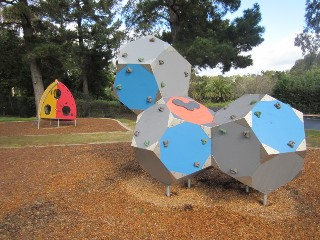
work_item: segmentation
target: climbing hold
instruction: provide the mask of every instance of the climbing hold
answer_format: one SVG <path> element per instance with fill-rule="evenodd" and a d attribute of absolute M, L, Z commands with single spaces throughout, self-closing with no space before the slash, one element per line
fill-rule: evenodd
<path fill-rule="evenodd" d="M 250 138 L 251 134 L 250 135 L 250 131 L 244 131 L 243 134 L 245 138 Z"/>
<path fill-rule="evenodd" d="M 194 162 L 194 167 L 195 167 L 199 168 L 200 166 L 200 162 Z"/>
<path fill-rule="evenodd" d="M 255 117 L 256 115 L 259 119 L 262 113 L 259 111 L 257 111 L 254 113 Z"/>
<path fill-rule="evenodd" d="M 159 65 L 163 65 L 164 63 L 164 61 L 163 60 L 159 60 Z"/>
<path fill-rule="evenodd" d="M 150 143 L 149 139 L 148 141 L 147 139 L 144 143 L 145 146 L 148 147 Z"/>
<path fill-rule="evenodd" d="M 222 134 L 226 134 L 227 132 L 227 130 L 222 128 L 220 130 L 221 135 Z"/>
<path fill-rule="evenodd" d="M 121 84 L 118 84 L 116 87 L 117 90 L 121 90 L 122 88 Z"/>
<path fill-rule="evenodd" d="M 201 139 L 202 145 L 205 145 L 207 143 L 207 139 Z"/>
<path fill-rule="evenodd" d="M 167 85 L 163 82 L 161 82 L 161 88 L 165 87 Z"/>
<path fill-rule="evenodd" d="M 255 100 L 254 100 L 250 102 L 250 105 L 252 105 L 258 102 Z"/>
<path fill-rule="evenodd" d="M 281 104 L 278 102 L 273 105 L 278 109 L 282 108 L 281 107 Z"/>
<path fill-rule="evenodd" d="M 164 111 L 164 107 L 160 107 L 157 109 L 161 112 L 163 112 Z"/>
<path fill-rule="evenodd" d="M 152 102 L 152 97 L 150 96 L 148 96 L 146 100 L 149 104 L 150 103 Z"/>
<path fill-rule="evenodd" d="M 131 73 L 133 71 L 132 68 L 128 67 L 126 70 L 127 73 Z"/>
<path fill-rule="evenodd" d="M 155 42 L 155 38 L 150 38 L 149 41 L 151 42 Z"/>
<path fill-rule="evenodd" d="M 235 115 L 231 115 L 230 118 L 231 119 L 233 120 L 237 118 L 236 117 Z"/>
<path fill-rule="evenodd" d="M 135 131 L 134 134 L 137 138 L 138 137 L 140 133 L 139 131 Z"/>
<path fill-rule="evenodd" d="M 183 107 L 188 110 L 191 111 L 193 111 L 195 109 L 200 109 L 200 105 L 196 102 L 194 101 L 190 101 L 186 103 L 179 99 L 173 99 L 172 102 L 174 105 Z"/>
<path fill-rule="evenodd" d="M 230 173 L 233 174 L 237 174 L 238 172 L 238 171 L 235 167 L 234 169 L 230 169 Z"/>
<path fill-rule="evenodd" d="M 144 60 L 144 58 L 138 58 L 139 63 L 140 62 L 143 62 Z"/>
<path fill-rule="evenodd" d="M 129 55 L 127 53 L 123 53 L 122 56 L 124 58 L 125 58 Z"/>
<path fill-rule="evenodd" d="M 289 140 L 289 143 L 287 145 L 292 148 L 294 147 L 295 143 L 295 142 L 291 140 L 290 142 Z"/>
<path fill-rule="evenodd" d="M 170 141 L 167 140 L 163 141 L 163 145 L 164 147 L 168 147 L 169 143 L 169 142 Z"/>
<path fill-rule="evenodd" d="M 189 75 L 189 73 L 188 72 L 184 72 L 185 77 L 188 77 Z"/>

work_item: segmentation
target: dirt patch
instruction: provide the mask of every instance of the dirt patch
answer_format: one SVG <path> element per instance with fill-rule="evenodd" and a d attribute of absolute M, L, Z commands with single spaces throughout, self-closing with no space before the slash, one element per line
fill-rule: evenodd
<path fill-rule="evenodd" d="M 124 127 L 119 124 L 116 120 L 104 118 L 79 118 L 76 122 L 76 127 L 73 121 L 60 121 L 60 127 L 57 126 L 57 121 L 52 121 L 50 125 L 50 120 L 41 120 L 41 124 L 39 130 L 38 128 L 37 121 L 27 122 L 0 122 L 0 136 L 12 136 L 35 135 L 62 134 L 75 133 L 86 133 L 103 132 L 124 131 L 128 131 Z"/>
<path fill-rule="evenodd" d="M 204 172 L 192 179 L 192 186 L 189 190 L 184 182 L 173 185 L 171 189 L 173 196 L 165 197 L 165 186 L 154 180 L 142 170 L 134 158 L 134 152 L 129 143 L 109 144 L 31 148 L 0 149 L 0 239 L 231 239 L 235 238 L 246 239 L 320 239 L 320 149 L 308 149 L 304 173 L 300 177 L 270 194 L 267 208 L 262 205 L 262 194 L 253 190 L 246 194 L 243 184 L 213 169 Z"/>

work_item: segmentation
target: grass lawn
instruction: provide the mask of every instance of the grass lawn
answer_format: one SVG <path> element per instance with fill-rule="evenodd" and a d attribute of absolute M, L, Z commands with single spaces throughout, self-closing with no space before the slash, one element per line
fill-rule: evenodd
<path fill-rule="evenodd" d="M 117 142 L 130 142 L 132 138 L 132 131 L 125 132 L 88 133 L 68 134 L 50 135 L 50 138 L 46 135 L 40 136 L 0 136 L 0 147 L 13 147 L 36 146 L 61 145 L 77 144 L 94 143 Z M 312 130 L 306 130 L 306 137 L 307 147 L 311 147 L 320 148 L 320 131 Z M 37 119 L 35 117 L 31 118 L 5 117 L 0 117 L 0 122 L 25 121 L 34 121 Z M 116 120 L 118 120 L 130 129 L 134 130 L 136 122 L 132 119 L 120 118 Z"/>
<path fill-rule="evenodd" d="M 7 122 L 22 121 L 35 121 L 38 119 L 35 117 L 26 118 L 16 117 L 0 117 L 0 122 Z"/>
<path fill-rule="evenodd" d="M 306 138 L 307 146 L 309 147 L 313 147 L 320 148 L 320 131 L 312 130 L 306 130 Z"/>

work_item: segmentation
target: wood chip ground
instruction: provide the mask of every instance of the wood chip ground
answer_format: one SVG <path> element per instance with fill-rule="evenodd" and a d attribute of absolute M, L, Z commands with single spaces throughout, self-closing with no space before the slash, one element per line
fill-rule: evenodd
<path fill-rule="evenodd" d="M 0 239 L 320 239 L 320 149 L 308 149 L 306 159 L 305 168 L 301 176 L 268 196 L 268 206 L 262 206 L 262 194 L 252 189 L 246 194 L 244 185 L 214 169 L 207 170 L 192 179 L 192 187 L 188 190 L 185 181 L 171 186 L 172 197 L 165 197 L 165 186 L 154 180 L 140 168 L 134 158 L 134 152 L 129 143 L 110 143 L 90 145 L 45 147 L 0 148 Z M 53 134 L 66 133 L 70 131 L 86 132 L 95 131 L 125 131 L 119 124 L 111 120 L 89 120 L 79 121 L 79 127 L 65 126 Z M 8 134 L 39 134 L 35 124 L 32 130 L 15 129 L 25 125 L 25 123 L 10 123 L 10 127 L 5 128 L 0 124 L 1 136 L 10 129 Z M 47 134 L 53 129 L 45 130 L 40 134 Z"/>

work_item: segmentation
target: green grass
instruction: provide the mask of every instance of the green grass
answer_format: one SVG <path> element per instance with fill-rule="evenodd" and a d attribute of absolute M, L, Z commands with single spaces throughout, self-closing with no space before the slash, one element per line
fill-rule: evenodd
<path fill-rule="evenodd" d="M 0 122 L 6 122 L 21 121 L 34 121 L 38 119 L 35 117 L 26 118 L 18 117 L 0 117 Z"/>
<path fill-rule="evenodd" d="M 120 142 L 130 142 L 132 138 L 132 131 L 126 132 L 111 132 L 103 133 L 81 134 L 50 135 L 30 136 L 20 136 L 4 137 L 0 137 L 0 147 L 16 147 L 39 146 L 63 145 L 80 144 L 97 143 Z"/>
<path fill-rule="evenodd" d="M 97 133 L 75 134 L 51 135 L 29 136 L 18 136 L 6 137 L 0 136 L 0 147 L 15 147 L 38 146 L 63 145 L 78 144 L 96 143 L 119 142 L 130 142 L 132 138 L 132 131 L 128 131 L 126 132 L 115 132 Z M 306 130 L 306 137 L 307 147 L 313 147 L 320 148 L 320 131 L 312 130 Z M 0 122 L 11 121 L 33 121 L 37 118 L 1 117 L 0 118 Z M 120 118 L 116 120 L 118 120 L 131 129 L 134 130 L 136 122 L 132 119 L 124 118 Z"/>
<path fill-rule="evenodd" d="M 320 131 L 312 130 L 306 130 L 306 138 L 307 146 L 309 147 L 313 147 L 320 148 Z"/>
<path fill-rule="evenodd" d="M 123 118 L 117 118 L 118 122 L 119 121 L 132 130 L 133 130 L 135 129 L 136 121 L 131 119 Z"/>

